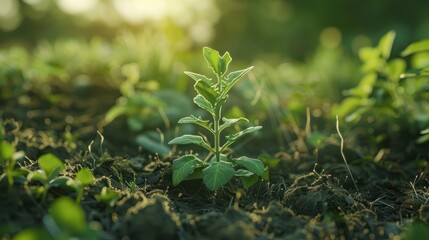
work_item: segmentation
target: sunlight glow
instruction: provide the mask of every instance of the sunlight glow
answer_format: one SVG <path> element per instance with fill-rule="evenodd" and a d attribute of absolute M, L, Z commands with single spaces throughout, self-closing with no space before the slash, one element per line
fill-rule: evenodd
<path fill-rule="evenodd" d="M 148 20 L 160 20 L 168 15 L 168 4 L 166 1 L 148 0 L 143 1 L 139 0 L 114 0 L 113 3 L 119 14 L 123 19 L 130 23 L 137 23 Z"/>
<path fill-rule="evenodd" d="M 0 0 L 0 28 L 6 31 L 11 31 L 17 28 L 21 22 L 21 16 L 19 15 L 17 2 L 14 0 Z"/>
<path fill-rule="evenodd" d="M 327 48 L 335 48 L 340 45 L 340 44 L 342 40 L 342 35 L 340 31 L 337 28 L 333 27 L 327 27 L 329 28 L 325 28 L 320 34 L 320 41 L 321 45 Z"/>
<path fill-rule="evenodd" d="M 99 0 L 57 0 L 56 2 L 60 9 L 67 13 L 72 14 L 77 14 L 89 11 L 93 9 L 97 4 Z"/>

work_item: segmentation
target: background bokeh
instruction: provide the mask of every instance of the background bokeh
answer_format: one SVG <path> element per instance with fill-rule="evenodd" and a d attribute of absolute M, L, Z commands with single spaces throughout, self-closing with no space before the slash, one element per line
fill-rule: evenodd
<path fill-rule="evenodd" d="M 375 1 L 365 0 L 357 2 L 351 1 L 335 1 L 323 2 L 319 1 L 271 0 L 267 1 L 255 0 L 208 0 L 204 1 L 190 0 L 68 0 L 0 0 L 0 39 L 3 46 L 21 43 L 30 47 L 42 40 L 54 40 L 60 38 L 89 38 L 95 36 L 110 39 L 125 31 L 139 32 L 149 28 L 161 31 L 177 41 L 187 39 L 189 45 L 196 46 L 207 44 L 233 52 L 240 57 L 253 59 L 269 55 L 298 59 L 304 59 L 313 53 L 320 43 L 328 47 L 334 47 L 340 44 L 353 51 L 376 40 L 384 33 L 394 29 L 398 34 L 398 49 L 415 40 L 427 37 L 429 33 L 429 18 L 426 13 L 429 3 L 421 0 L 401 1 L 391 1 L 387 0 Z"/>
<path fill-rule="evenodd" d="M 55 88 L 73 89 L 77 92 L 89 86 L 108 88 L 115 93 L 110 95 L 117 107 L 107 113 L 108 123 L 125 114 L 132 129 L 139 131 L 148 126 L 157 127 L 149 120 L 161 122 L 156 116 L 157 102 L 153 98 L 164 98 L 172 92 L 163 94 L 164 90 L 173 91 L 181 100 L 171 99 L 166 102 L 190 102 L 188 111 L 192 113 L 192 81 L 182 73 L 188 70 L 204 73 L 209 73 L 201 56 L 201 47 L 209 46 L 222 52 L 229 51 L 234 60 L 231 68 L 238 69 L 251 65 L 255 66 L 247 80 L 239 83 L 232 95 L 228 115 L 233 116 L 248 115 L 252 120 L 270 125 L 277 138 L 280 148 L 294 137 L 288 134 L 304 128 L 309 116 L 313 117 L 312 130 L 334 129 L 335 108 L 348 96 L 349 90 L 357 85 L 363 76 L 358 52 L 365 47 L 375 47 L 382 36 L 392 30 L 396 33 L 391 58 L 399 57 L 402 50 L 412 42 L 429 37 L 429 2 L 419 0 L 401 1 L 379 0 L 346 1 L 248 0 L 97 0 L 0 0 L 0 87 L 12 90 L 0 92 L 0 100 L 5 101 L 30 89 L 43 95 L 54 103 L 60 98 L 55 95 Z M 141 113 L 143 108 L 152 113 Z M 172 116 L 173 120 L 181 116 Z"/>

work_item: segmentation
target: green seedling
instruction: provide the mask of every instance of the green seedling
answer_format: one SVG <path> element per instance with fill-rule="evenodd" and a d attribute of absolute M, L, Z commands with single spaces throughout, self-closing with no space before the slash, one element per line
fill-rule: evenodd
<path fill-rule="evenodd" d="M 37 191 L 37 192 L 42 194 L 42 199 L 45 199 L 47 194 L 49 190 L 55 187 L 60 188 L 65 188 L 74 190 L 77 193 L 76 202 L 80 202 L 82 198 L 84 191 L 84 187 L 94 182 L 94 177 L 90 170 L 86 168 L 80 169 L 77 174 L 75 179 L 65 176 L 59 176 L 60 172 L 64 170 L 66 165 L 54 155 L 49 153 L 42 156 L 38 159 L 38 164 L 40 169 L 30 172 L 27 177 L 27 181 L 37 181 L 43 184 Z"/>
<path fill-rule="evenodd" d="M 224 143 L 221 142 L 221 134 L 224 130 L 233 126 L 241 122 L 248 122 L 247 118 L 242 118 L 229 119 L 222 117 L 222 108 L 228 97 L 228 93 L 237 82 L 242 77 L 254 67 L 232 72 L 227 75 L 228 66 L 232 59 L 228 51 L 221 57 L 219 52 L 207 47 L 203 47 L 203 55 L 208 65 L 213 71 L 216 76 L 215 81 L 204 75 L 191 72 L 184 72 L 195 81 L 194 88 L 198 94 L 194 97 L 193 102 L 212 116 L 212 121 L 204 120 L 200 117 L 191 116 L 180 119 L 178 123 L 190 123 L 198 125 L 210 132 L 213 137 L 213 145 L 206 139 L 201 136 L 188 134 L 175 138 L 168 143 L 171 144 L 194 144 L 202 147 L 208 151 L 210 155 L 214 155 L 209 162 L 201 160 L 197 156 L 192 154 L 183 156 L 173 161 L 173 185 L 177 185 L 185 180 L 202 178 L 207 188 L 214 191 L 228 183 L 235 176 L 240 177 L 244 187 L 247 188 L 257 182 L 260 177 L 266 176 L 264 164 L 258 159 L 251 158 L 244 156 L 237 158 L 230 158 L 223 154 L 227 148 L 244 136 L 263 128 L 260 126 L 249 127 L 237 133 L 227 135 Z"/>
<path fill-rule="evenodd" d="M 15 240 L 28 239 L 102 239 L 102 233 L 86 221 L 85 213 L 81 206 L 68 197 L 62 197 L 58 199 L 49 207 L 48 212 L 43 218 L 42 227 L 36 227 L 25 229 L 12 238 Z"/>
<path fill-rule="evenodd" d="M 97 194 L 94 196 L 96 200 L 105 204 L 109 206 L 109 207 L 113 207 L 120 198 L 121 197 L 119 193 L 116 192 L 112 189 L 108 187 L 104 186 L 101 191 L 100 194 Z"/>
<path fill-rule="evenodd" d="M 16 181 L 24 182 L 26 177 L 29 172 L 26 168 L 16 168 L 16 164 L 18 160 L 23 159 L 24 153 L 21 151 L 16 152 L 12 144 L 6 141 L 0 141 L 0 168 L 3 172 L 0 176 L 0 184 L 6 178 L 8 185 L 8 190 L 10 191 Z"/>

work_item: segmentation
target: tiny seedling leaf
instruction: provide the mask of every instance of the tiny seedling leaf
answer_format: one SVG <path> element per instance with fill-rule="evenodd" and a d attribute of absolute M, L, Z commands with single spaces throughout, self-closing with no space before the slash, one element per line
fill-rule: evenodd
<path fill-rule="evenodd" d="M 80 206 L 76 202 L 71 199 L 67 197 L 61 197 L 53 203 L 49 209 L 50 216 L 52 217 L 59 228 L 69 233 L 74 234 L 78 234 L 83 232 L 86 228 L 85 213 Z"/>
<path fill-rule="evenodd" d="M 258 157 L 263 163 L 267 168 L 273 168 L 277 166 L 280 162 L 280 159 L 272 157 L 268 155 L 262 154 L 264 155 L 262 155 Z"/>
<path fill-rule="evenodd" d="M 415 42 L 411 44 L 407 47 L 406 48 L 402 53 L 401 51 L 401 56 L 406 56 L 419 52 L 425 51 L 429 51 L 429 39 L 428 39 L 420 41 L 416 42 Z"/>
<path fill-rule="evenodd" d="M 241 117 L 242 118 L 229 119 L 225 118 L 221 119 L 225 122 L 220 126 L 219 130 L 220 132 L 229 127 L 235 124 L 240 121 L 247 122 L 249 122 L 249 120 L 245 118 Z"/>
<path fill-rule="evenodd" d="M 91 171 L 87 168 L 83 168 L 77 173 L 76 178 L 76 180 L 79 180 L 82 185 L 88 185 L 93 183 L 95 179 L 94 176 Z"/>
<path fill-rule="evenodd" d="M 194 170 L 202 161 L 195 156 L 193 155 L 185 155 L 180 158 L 173 161 L 173 167 L 172 165 L 173 173 L 173 185 L 175 186 L 182 182 L 184 180 L 191 174 L 192 174 Z"/>
<path fill-rule="evenodd" d="M 113 207 L 117 200 L 119 200 L 121 196 L 119 196 L 121 195 L 110 188 L 104 186 L 101 191 L 100 194 L 95 195 L 95 199 L 100 202 L 102 202 L 109 205 L 111 207 Z"/>
<path fill-rule="evenodd" d="M 402 59 L 393 59 L 387 63 L 385 71 L 388 77 L 388 79 L 395 82 L 400 80 L 401 74 L 405 72 L 406 68 L 406 64 L 404 60 Z"/>
<path fill-rule="evenodd" d="M 207 84 L 211 84 L 212 82 L 212 80 L 204 75 L 199 74 L 191 72 L 185 71 L 184 73 L 190 77 L 197 82 L 200 81 L 206 82 Z"/>
<path fill-rule="evenodd" d="M 5 162 L 13 158 L 13 157 L 15 150 L 13 146 L 9 143 L 5 141 L 1 141 L 0 144 L 0 162 Z"/>
<path fill-rule="evenodd" d="M 125 105 L 116 105 L 109 109 L 105 115 L 104 120 L 105 118 L 106 123 L 110 123 L 111 122 L 118 117 L 125 114 L 129 111 L 129 107 L 128 107 Z"/>
<path fill-rule="evenodd" d="M 239 79 L 251 70 L 253 69 L 253 66 L 252 66 L 245 69 L 229 73 L 226 78 L 224 87 L 222 91 L 222 95 L 226 95 L 230 90 L 237 82 Z"/>
<path fill-rule="evenodd" d="M 219 75 L 222 76 L 227 72 L 229 63 L 233 60 L 232 59 L 229 53 L 230 52 L 225 52 L 223 56 L 221 58 L 219 65 L 220 72 Z"/>
<path fill-rule="evenodd" d="M 375 48 L 368 47 L 364 47 L 360 49 L 358 54 L 361 61 L 366 62 L 374 60 L 372 59 L 377 59 L 379 58 L 381 53 L 380 53 L 379 49 Z"/>
<path fill-rule="evenodd" d="M 63 162 L 57 158 L 54 154 L 50 153 L 47 153 L 38 158 L 38 163 L 39 167 L 45 172 L 48 179 L 51 179 L 57 176 L 61 171 L 65 169 L 65 166 Z"/>
<path fill-rule="evenodd" d="M 240 177 L 248 177 L 256 174 L 254 174 L 254 173 L 244 169 L 238 169 L 235 174 L 235 176 Z"/>
<path fill-rule="evenodd" d="M 213 72 L 219 76 L 220 78 L 227 71 L 229 63 L 233 60 L 232 59 L 229 53 L 227 52 L 221 57 L 218 51 L 215 50 L 208 47 L 204 47 L 203 50 L 203 55 L 208 64 L 209 67 L 212 68 Z"/>
<path fill-rule="evenodd" d="M 27 176 L 27 180 L 30 181 L 38 181 L 42 183 L 45 183 L 48 179 L 45 172 L 41 170 L 37 170 L 30 172 Z"/>
<path fill-rule="evenodd" d="M 210 146 L 201 136 L 195 135 L 191 135 L 185 134 L 185 135 L 177 137 L 170 141 L 168 144 L 172 145 L 174 144 L 178 145 L 195 144 L 205 148 L 206 149 L 210 151 L 212 151 L 211 147 Z"/>
<path fill-rule="evenodd" d="M 381 54 L 384 59 L 388 59 L 390 56 L 391 51 L 392 47 L 396 34 L 394 31 L 390 31 L 382 37 L 379 42 L 378 49 L 380 50 Z"/>
<path fill-rule="evenodd" d="M 209 84 L 203 81 L 197 81 L 194 86 L 195 90 L 201 95 L 209 102 L 213 105 L 216 103 L 217 93 L 215 89 Z"/>
<path fill-rule="evenodd" d="M 234 177 L 235 173 L 235 169 L 233 168 L 233 164 L 230 162 L 220 161 L 218 162 L 212 162 L 209 166 L 204 169 L 203 170 L 203 180 L 205 184 L 208 189 L 213 191 L 223 186 L 227 183 Z"/>
<path fill-rule="evenodd" d="M 67 177 L 57 177 L 48 182 L 49 183 L 47 189 L 58 187 L 69 187 L 68 181 L 73 179 Z"/>
<path fill-rule="evenodd" d="M 179 120 L 178 123 L 191 123 L 196 124 L 205 128 L 211 132 L 213 133 L 214 131 L 210 125 L 209 121 L 207 120 L 202 120 L 199 116 L 198 118 L 194 116 L 191 115 L 190 117 L 185 117 Z"/>
<path fill-rule="evenodd" d="M 33 228 L 24 229 L 26 230 L 21 231 L 13 237 L 13 240 L 35 240 L 39 239 L 50 240 L 54 240 L 54 239 L 45 229 L 36 227 L 31 227 Z"/>
<path fill-rule="evenodd" d="M 245 157 L 247 156 L 243 156 L 235 160 L 236 163 L 241 166 L 245 168 L 249 171 L 259 176 L 263 176 L 264 170 L 264 165 L 261 160 L 253 158 Z"/>
<path fill-rule="evenodd" d="M 205 110 L 211 114 L 213 115 L 214 113 L 214 109 L 213 105 L 202 96 L 203 95 L 198 94 L 193 100 L 195 104 L 196 104 L 201 108 Z"/>
<path fill-rule="evenodd" d="M 306 136 L 306 139 L 309 144 L 316 149 L 321 147 L 321 146 L 325 140 L 326 139 L 326 135 L 320 132 L 314 132 Z"/>
<path fill-rule="evenodd" d="M 227 136 L 227 140 L 230 141 L 234 142 L 239 138 L 245 135 L 252 133 L 261 129 L 263 127 L 261 126 L 252 126 L 254 127 L 249 127 L 237 133 Z"/>

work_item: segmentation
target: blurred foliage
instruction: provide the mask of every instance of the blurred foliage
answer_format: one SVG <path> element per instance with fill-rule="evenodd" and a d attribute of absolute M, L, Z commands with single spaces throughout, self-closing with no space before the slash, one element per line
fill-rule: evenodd
<path fill-rule="evenodd" d="M 43 218 L 43 227 L 34 227 L 23 230 L 14 236 L 14 240 L 35 239 L 102 239 L 102 234 L 98 224 L 91 224 L 86 221 L 85 213 L 81 206 L 68 197 L 61 197 L 52 203 L 48 210 L 48 212 Z"/>
<path fill-rule="evenodd" d="M 429 84 L 429 79 L 425 74 L 425 70 L 429 65 L 429 44 L 419 44 L 413 43 L 402 52 L 403 57 L 415 53 L 411 61 L 413 70 L 407 70 L 407 62 L 405 58 L 391 58 L 391 51 L 395 38 L 395 32 L 391 31 L 381 38 L 377 46 L 362 48 L 359 55 L 363 63 L 361 69 L 363 75 L 358 85 L 347 91 L 347 98 L 334 108 L 333 113 L 343 118 L 348 122 L 352 122 L 354 127 L 358 123 L 364 125 L 367 130 L 364 134 L 372 134 L 373 138 L 364 137 L 370 142 L 372 138 L 377 143 L 393 149 L 406 147 L 406 151 L 414 150 L 413 144 L 425 142 L 427 137 L 419 138 L 420 133 L 429 127 L 429 96 L 427 92 Z M 406 139 L 413 141 L 404 141 Z"/>
<path fill-rule="evenodd" d="M 375 2 L 368 0 L 352 2 L 331 1 L 327 3 L 314 0 L 303 2 L 292 0 L 272 0 L 268 1 L 254 0 L 239 0 L 235 1 L 219 0 L 207 0 L 203 2 L 196 0 L 184 0 L 176 1 L 160 0 L 156 1 L 148 0 L 102 0 L 1 0 L 2 9 L 0 13 L 0 44 L 7 45 L 21 43 L 31 46 L 43 39 L 52 40 L 62 37 L 73 38 L 78 35 L 84 38 L 99 36 L 106 39 L 112 39 L 124 31 L 140 32 L 149 29 L 166 32 L 174 39 L 186 39 L 188 45 L 199 45 L 211 42 L 216 48 L 229 50 L 242 58 L 256 59 L 261 55 L 281 55 L 303 60 L 318 47 L 320 34 L 327 28 L 332 26 L 340 31 L 339 41 L 356 52 L 359 47 L 379 38 L 381 33 L 393 29 L 398 33 L 398 50 L 411 41 L 427 37 L 429 20 L 425 10 L 429 7 L 429 2 L 414 0 L 408 2 L 383 0 Z"/>
<path fill-rule="evenodd" d="M 302 59 L 315 50 L 318 44 L 319 35 L 326 27 L 335 27 L 341 32 L 344 45 L 355 50 L 363 43 L 362 35 L 370 36 L 368 40 L 374 41 L 380 37 L 380 33 L 393 29 L 398 33 L 398 46 L 402 46 L 416 39 L 427 37 L 429 33 L 428 27 L 429 19 L 424 9 L 429 8 L 429 3 L 416 0 L 407 2 L 383 0 L 375 1 L 366 0 L 357 2 L 345 1 L 333 1 L 325 2 L 314 0 L 307 1 L 283 0 L 262 1 L 258 0 L 241 0 L 235 1 L 219 0 L 223 15 L 218 25 L 216 37 L 214 41 L 217 47 L 223 48 L 236 49 L 239 55 L 249 57 L 270 54 L 279 54 Z"/>
<path fill-rule="evenodd" d="M 69 39 L 63 39 L 50 42 L 44 41 L 36 45 L 31 51 L 21 46 L 17 46 L 0 50 L 0 84 L 1 88 L 0 99 L 9 99 L 19 95 L 32 84 L 39 92 L 49 94 L 51 90 L 49 84 L 70 88 L 80 91 L 91 85 L 101 86 L 107 88 L 119 89 L 124 85 L 123 81 L 127 78 L 124 74 L 123 67 L 131 62 L 139 65 L 139 84 L 144 85 L 148 88 L 166 88 L 173 88 L 179 91 L 185 91 L 188 87 L 188 80 L 181 73 L 186 67 L 183 62 L 193 66 L 193 53 L 186 47 L 177 42 L 171 42 L 162 34 L 148 31 L 138 35 L 125 33 L 110 41 L 95 37 L 89 40 Z"/>

